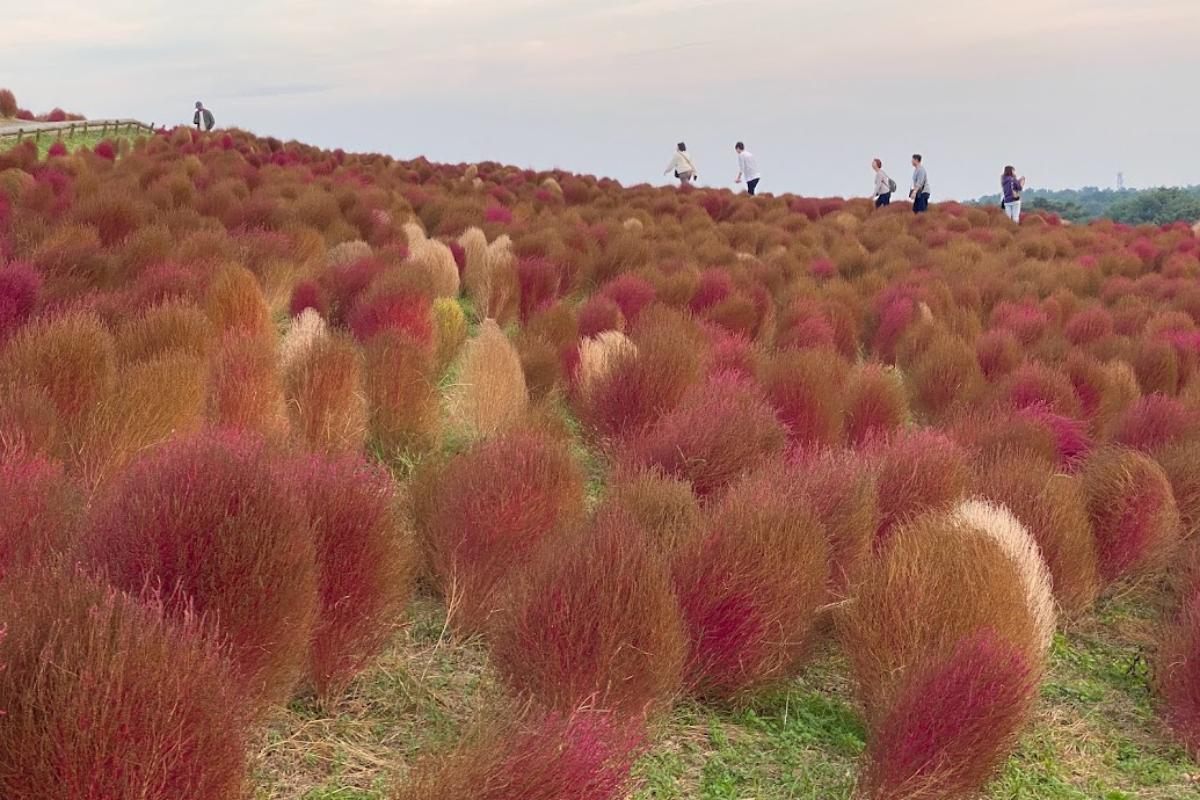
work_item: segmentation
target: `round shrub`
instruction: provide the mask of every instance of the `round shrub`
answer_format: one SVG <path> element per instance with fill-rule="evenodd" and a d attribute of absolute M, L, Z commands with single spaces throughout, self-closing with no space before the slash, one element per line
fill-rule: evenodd
<path fill-rule="evenodd" d="M 223 800 L 242 795 L 248 743 L 246 705 L 229 673 L 228 662 L 190 614 L 168 622 L 157 602 L 143 603 L 79 574 L 61 575 L 41 570 L 11 574 L 0 583 L 0 614 L 6 628 L 0 642 L 0 707 L 5 711 L 0 730 L 0 795 L 9 800 L 42 800 L 55 797 Z"/>
<path fill-rule="evenodd" d="M 732 698 L 756 691 L 790 677 L 810 647 L 819 607 L 827 600 L 830 569 L 825 531 L 810 503 L 768 473 L 738 482 L 710 509 L 702 535 L 682 545 L 673 561 L 676 589 L 690 640 L 690 652 L 685 673 L 685 685 L 693 694 L 711 698 Z"/>
<path fill-rule="evenodd" d="M 861 445 L 872 439 L 885 438 L 906 425 L 910 415 L 906 391 L 902 380 L 896 371 L 879 364 L 869 363 L 851 370 L 845 389 L 845 410 L 844 425 L 846 435 L 851 445 Z"/>
<path fill-rule="evenodd" d="M 173 617 L 181 618 L 194 611 L 213 621 L 230 644 L 239 672 L 252 694 L 267 701 L 285 699 L 304 666 L 317 605 L 317 576 L 312 535 L 302 499 L 282 476 L 270 452 L 253 439 L 230 434 L 199 436 L 175 441 L 151 451 L 130 466 L 93 509 L 81 546 L 81 559 L 119 588 L 133 592 L 155 590 Z"/>
<path fill-rule="evenodd" d="M 0 455 L 0 507 L 5 511 L 0 517 L 0 581 L 7 571 L 57 559 L 74 544 L 82 514 L 84 497 L 82 491 L 64 475 L 61 465 L 37 455 L 16 452 Z"/>
<path fill-rule="evenodd" d="M 931 429 L 915 429 L 900 432 L 885 440 L 872 441 L 864 450 L 864 457 L 875 475 L 880 505 L 880 517 L 874 544 L 879 547 L 901 523 L 927 512 L 948 511 L 968 492 L 972 477 L 966 453 L 947 436 Z"/>
<path fill-rule="evenodd" d="M 513 687 L 548 707 L 567 712 L 582 705 L 637 715 L 666 707 L 680 689 L 687 641 L 666 562 L 630 514 L 614 509 L 601 512 L 582 534 L 554 542 L 517 577 L 509 600 L 495 618 L 490 630 L 491 656 L 504 679 Z"/>

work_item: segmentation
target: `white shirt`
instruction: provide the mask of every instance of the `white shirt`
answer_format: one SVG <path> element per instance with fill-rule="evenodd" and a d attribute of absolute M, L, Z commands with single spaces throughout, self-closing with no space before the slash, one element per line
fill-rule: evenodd
<path fill-rule="evenodd" d="M 738 163 L 739 171 L 746 182 L 761 178 L 756 159 L 752 153 L 743 150 L 738 156 Z"/>
<path fill-rule="evenodd" d="M 664 173 L 677 172 L 681 173 L 688 172 L 696 173 L 696 169 L 689 157 L 685 152 L 677 150 Z"/>

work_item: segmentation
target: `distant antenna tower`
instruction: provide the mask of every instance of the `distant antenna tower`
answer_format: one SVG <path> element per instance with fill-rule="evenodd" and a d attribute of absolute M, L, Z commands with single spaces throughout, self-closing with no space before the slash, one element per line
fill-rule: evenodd
<path fill-rule="evenodd" d="M 1125 187 L 1123 172 L 1117 172 L 1117 189 L 1122 191 Z"/>

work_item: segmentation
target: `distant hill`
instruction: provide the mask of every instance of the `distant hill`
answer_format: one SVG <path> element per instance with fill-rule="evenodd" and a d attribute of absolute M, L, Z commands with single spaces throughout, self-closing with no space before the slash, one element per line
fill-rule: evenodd
<path fill-rule="evenodd" d="M 1200 220 L 1200 185 L 1183 187 L 1163 187 L 1143 190 L 1131 189 L 1116 190 L 1087 187 L 1080 189 L 1054 190 L 1030 189 L 1023 193 L 1024 210 L 1047 210 L 1073 222 L 1083 222 L 1104 218 L 1128 224 L 1166 224 L 1178 221 L 1194 223 Z M 980 198 L 977 203 L 981 205 L 998 205 L 1001 197 L 998 193 Z"/>

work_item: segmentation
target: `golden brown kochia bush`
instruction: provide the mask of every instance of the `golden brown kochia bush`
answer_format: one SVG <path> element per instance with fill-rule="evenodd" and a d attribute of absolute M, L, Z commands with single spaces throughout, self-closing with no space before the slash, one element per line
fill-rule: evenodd
<path fill-rule="evenodd" d="M 569 712 L 583 705 L 636 715 L 666 708 L 680 689 L 688 643 L 666 560 L 629 513 L 617 508 L 601 511 L 581 533 L 549 544 L 512 582 L 513 586 L 488 626 L 492 658 L 507 684 L 555 711 Z"/>
<path fill-rule="evenodd" d="M 247 269 L 234 263 L 222 268 L 214 275 L 206 296 L 206 310 L 211 321 L 221 333 L 237 332 L 244 335 L 263 337 L 274 336 L 275 330 L 271 321 L 270 312 L 257 278 Z"/>
<path fill-rule="evenodd" d="M 875 725 L 886 713 L 907 681 L 907 674 L 929 656 L 950 650 L 964 637 L 986 628 L 1034 662 L 1039 651 L 1039 636 L 1027 602 L 1025 588 L 1005 550 L 992 538 L 944 513 L 925 515 L 899 528 L 866 568 L 856 592 L 839 621 L 839 631 L 869 724 Z"/>
<path fill-rule="evenodd" d="M 842 391 L 849 368 L 845 361 L 832 349 L 815 350 L 785 350 L 765 365 L 761 374 L 762 386 L 780 421 L 787 427 L 789 443 L 799 446 L 832 446 L 840 443 L 843 437 L 844 400 Z"/>
<path fill-rule="evenodd" d="M 173 437 L 189 435 L 198 431 L 204 422 L 208 368 L 201 358 L 181 352 L 169 352 L 158 357 L 125 366 L 117 372 L 112 388 L 99 401 L 87 419 L 83 443 L 77 451 L 75 462 L 79 474 L 89 486 L 95 486 L 113 477 L 140 452 Z"/>
<path fill-rule="evenodd" d="M 1184 538 L 1192 538 L 1200 528 L 1200 442 L 1186 441 L 1169 444 L 1154 452 L 1154 457 L 1167 475 L 1180 514 L 1182 526 L 1181 531 Z"/>
<path fill-rule="evenodd" d="M 983 377 L 974 351 L 968 343 L 956 337 L 944 334 L 935 337 L 928 346 L 914 361 L 907 375 L 913 395 L 914 407 L 929 419 L 939 421 L 943 419 L 957 407 L 969 403 L 983 387 Z"/>
<path fill-rule="evenodd" d="M 225 336 L 212 356 L 207 396 L 207 420 L 215 427 L 249 432 L 269 437 L 283 436 L 286 432 L 287 416 L 274 339 L 234 332 Z"/>
<path fill-rule="evenodd" d="M 203 358 L 208 356 L 215 343 L 215 329 L 205 313 L 198 307 L 190 303 L 181 301 L 169 301 L 147 309 L 119 327 L 115 333 L 116 352 L 119 359 L 126 363 L 147 360 L 169 352 L 179 352 Z"/>
<path fill-rule="evenodd" d="M 402 333 L 395 331 L 387 331 L 373 337 L 364 348 L 364 387 L 368 411 L 368 429 L 370 437 L 389 458 L 409 451 L 422 452 L 433 448 L 441 435 L 439 397 L 432 373 L 433 366 L 427 349 Z"/>
<path fill-rule="evenodd" d="M 1043 460 L 1017 451 L 999 455 L 980 466 L 975 488 L 977 494 L 1005 507 L 1027 528 L 1036 542 L 1051 574 L 1055 598 L 1066 615 L 1075 616 L 1089 609 L 1098 594 L 1100 587 L 1096 546 L 1087 512 L 1082 483 L 1079 477 L 1057 472 Z"/>
<path fill-rule="evenodd" d="M 363 354 L 351 337 L 339 333 L 319 339 L 288 368 L 284 376 L 284 389 L 293 435 L 297 437 L 310 449 L 327 452 L 356 452 L 364 445 L 368 424 L 368 412 L 363 380 Z"/>
<path fill-rule="evenodd" d="M 86 417 L 112 386 L 115 373 L 115 349 L 111 334 L 95 314 L 72 312 L 31 322 L 18 331 L 0 353 L 0 385 L 42 391 L 51 403 L 69 447 L 77 449 Z"/>
<path fill-rule="evenodd" d="M 1096 543 L 1100 575 L 1106 586 L 1122 579 L 1144 576 L 1161 569 L 1178 546 L 1181 535 L 1181 521 L 1168 478 L 1159 465 L 1142 453 L 1117 447 L 1105 447 L 1095 450 L 1083 464 L 1081 474 L 1087 509 Z"/>
<path fill-rule="evenodd" d="M 657 470 L 640 469 L 620 471 L 611 476 L 607 484 L 601 508 L 622 511 L 630 514 L 661 551 L 671 553 L 684 543 L 699 536 L 702 528 L 702 518 L 700 505 L 688 481 L 667 475 Z"/>
<path fill-rule="evenodd" d="M 709 510 L 702 534 L 681 545 L 673 560 L 676 590 L 691 642 L 684 683 L 690 692 L 708 698 L 732 698 L 753 693 L 794 675 L 810 649 L 820 607 L 827 601 L 830 567 L 825 530 L 811 504 L 767 472 L 736 482 Z"/>
<path fill-rule="evenodd" d="M 529 395 L 519 354 L 494 320 L 488 319 L 481 324 L 478 335 L 467 342 L 462 353 L 456 380 L 447 397 L 451 424 L 461 432 L 471 437 L 486 437 L 518 422 L 529 406 Z"/>
<path fill-rule="evenodd" d="M 68 456 L 57 414 L 45 391 L 34 386 L 0 385 L 0 455 L 19 454 L 36 454 L 47 457 L 62 458 Z"/>
<path fill-rule="evenodd" d="M 910 417 L 909 403 L 903 379 L 898 371 L 877 363 L 866 363 L 851 370 L 846 383 L 844 404 L 845 408 L 844 429 L 851 445 L 861 445 L 872 439 L 884 438 L 905 427 Z"/>

